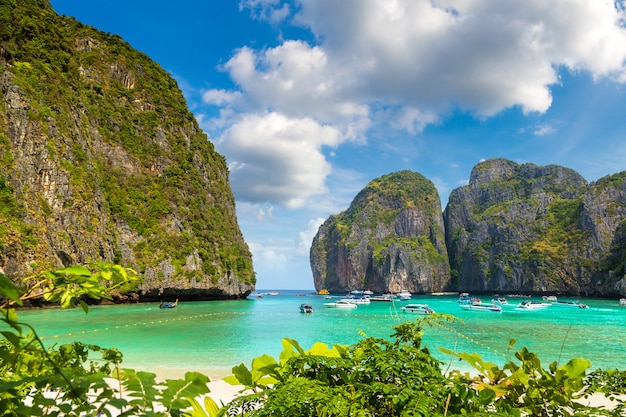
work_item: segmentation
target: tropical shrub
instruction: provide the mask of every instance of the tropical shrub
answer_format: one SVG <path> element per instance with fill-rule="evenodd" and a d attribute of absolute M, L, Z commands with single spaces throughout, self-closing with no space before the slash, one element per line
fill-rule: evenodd
<path fill-rule="evenodd" d="M 443 363 L 433 357 L 422 343 L 422 328 L 452 317 L 438 315 L 394 326 L 393 341 L 369 337 L 351 346 L 336 345 L 331 348 L 322 344 L 316 344 L 309 350 L 302 349 L 296 341 L 289 339 L 283 341 L 283 351 L 277 361 L 266 355 L 255 358 L 249 369 L 243 364 L 233 368 L 233 375 L 225 379 L 230 383 L 243 385 L 246 391 L 227 406 L 227 414 L 234 416 L 338 416 L 566 416 L 575 415 L 616 416 L 623 408 L 608 410 L 586 407 L 576 401 L 585 394 L 585 372 L 591 364 L 584 359 L 574 359 L 559 367 L 555 361 L 544 370 L 537 355 L 523 348 L 516 353 L 516 361 L 508 362 L 501 368 L 494 364 L 484 361 L 480 355 L 440 349 L 454 359 L 465 361 L 476 370 L 476 374 L 442 371 Z"/>
<path fill-rule="evenodd" d="M 0 320 L 5 324 L 0 341 L 0 416 L 82 416 L 86 415 L 153 416 L 181 415 L 185 409 L 191 409 L 189 416 L 215 416 L 218 408 L 209 397 L 205 402 L 205 411 L 192 399 L 208 393 L 208 377 L 196 372 L 188 372 L 183 379 L 158 382 L 155 374 L 120 368 L 123 356 L 117 349 L 100 347 L 77 342 L 46 348 L 32 326 L 20 321 L 15 306 L 22 306 L 24 301 L 38 296 L 65 307 L 81 305 L 86 313 L 89 309 L 85 300 L 107 298 L 110 291 L 121 287 L 135 285 L 139 279 L 133 270 L 110 264 L 94 264 L 89 267 L 77 266 L 49 272 L 30 280 L 30 284 L 25 290 L 18 287 L 4 275 L 0 273 Z"/>

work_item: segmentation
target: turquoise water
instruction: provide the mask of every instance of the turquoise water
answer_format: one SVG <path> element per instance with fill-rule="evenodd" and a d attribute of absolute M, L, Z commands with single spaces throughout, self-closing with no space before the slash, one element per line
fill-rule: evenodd
<path fill-rule="evenodd" d="M 389 338 L 394 325 L 417 317 L 399 310 L 409 301 L 375 302 L 350 310 L 327 308 L 323 304 L 330 301 L 321 296 L 300 291 L 280 291 L 279 295 L 236 301 L 180 302 L 176 309 L 160 309 L 158 303 L 90 307 L 88 315 L 79 309 L 68 310 L 50 309 L 19 312 L 20 319 L 34 326 L 47 345 L 65 343 L 76 340 L 105 347 L 116 347 L 124 353 L 123 366 L 152 372 L 198 370 L 213 376 L 225 376 L 232 367 L 241 363 L 249 365 L 252 358 L 266 353 L 276 357 L 282 349 L 282 338 L 296 339 L 305 350 L 318 341 L 330 344 L 351 344 L 363 338 L 362 332 L 369 336 Z M 436 312 L 455 315 L 460 321 L 425 329 L 424 341 L 434 355 L 447 363 L 451 359 L 437 350 L 438 346 L 454 350 L 481 353 L 485 359 L 501 364 L 513 356 L 508 350 L 510 338 L 516 339 L 516 348 L 525 346 L 539 354 L 543 364 L 559 359 L 562 364 L 573 357 L 584 357 L 591 361 L 593 368 L 626 369 L 626 307 L 621 307 L 617 300 L 578 299 L 591 307 L 587 309 L 552 306 L 544 310 L 526 311 L 514 309 L 521 300 L 511 298 L 501 313 L 466 311 L 459 307 L 456 296 L 414 296 L 411 301 L 429 304 Z M 308 315 L 300 313 L 299 304 L 309 301 L 316 311 Z M 451 367 L 466 369 L 461 362 L 453 361 Z"/>

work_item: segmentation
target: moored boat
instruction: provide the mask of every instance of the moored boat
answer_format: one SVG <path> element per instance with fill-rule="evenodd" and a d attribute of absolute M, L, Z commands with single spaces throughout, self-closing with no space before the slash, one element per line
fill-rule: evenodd
<path fill-rule="evenodd" d="M 351 296 L 349 297 L 341 300 L 346 301 L 356 304 L 370 304 L 370 298 L 366 296 L 362 297 L 355 297 Z"/>
<path fill-rule="evenodd" d="M 459 295 L 458 302 L 461 303 L 471 303 L 472 301 L 472 299 L 469 294 L 464 292 Z"/>
<path fill-rule="evenodd" d="M 572 307 L 584 309 L 588 308 L 588 305 L 581 303 L 577 301 L 562 300 L 560 300 L 553 303 L 554 306 L 557 306 Z"/>
<path fill-rule="evenodd" d="M 333 308 L 352 309 L 356 308 L 359 306 L 357 304 L 349 302 L 349 301 L 341 299 L 335 302 L 325 303 L 324 302 L 324 306 Z"/>
<path fill-rule="evenodd" d="M 309 303 L 302 303 L 300 306 L 300 311 L 303 313 L 313 313 L 314 311 L 313 306 Z"/>
<path fill-rule="evenodd" d="M 370 301 L 375 302 L 373 301 L 380 302 L 390 302 L 394 301 L 395 298 L 396 297 L 391 294 L 381 294 L 383 295 L 376 296 L 372 296 L 370 297 Z"/>
<path fill-rule="evenodd" d="M 412 294 L 408 291 L 407 290 L 403 290 L 396 295 L 402 300 L 409 300 L 412 298 Z"/>
<path fill-rule="evenodd" d="M 473 302 L 469 303 L 461 304 L 460 307 L 465 310 L 474 311 L 499 312 L 502 312 L 502 307 L 498 305 L 492 304 L 483 304 L 479 302 Z"/>
<path fill-rule="evenodd" d="M 405 306 L 404 305 L 401 309 L 403 312 L 415 314 L 431 314 L 435 313 L 433 309 L 431 307 L 426 304 L 418 304 L 412 303 Z"/>
<path fill-rule="evenodd" d="M 619 301 L 620 306 L 626 306 L 626 298 L 621 298 Z"/>
<path fill-rule="evenodd" d="M 526 310 L 537 310 L 544 309 L 553 305 L 554 304 L 528 300 L 520 303 L 517 308 L 519 309 Z"/>
<path fill-rule="evenodd" d="M 501 297 L 495 296 L 492 299 L 492 304 L 501 305 L 507 305 L 509 304 L 506 298 L 505 297 Z"/>

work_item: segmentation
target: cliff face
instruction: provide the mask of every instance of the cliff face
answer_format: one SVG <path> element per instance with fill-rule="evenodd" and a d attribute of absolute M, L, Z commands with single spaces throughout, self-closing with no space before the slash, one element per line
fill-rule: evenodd
<path fill-rule="evenodd" d="M 624 243 L 624 183 L 622 176 L 610 177 L 590 185 L 578 174 L 572 170 L 558 166 L 539 167 L 532 164 L 519 165 L 501 158 L 478 164 L 472 171 L 469 184 L 452 192 L 444 214 L 446 239 L 453 275 L 454 287 L 464 291 L 477 291 L 606 295 L 619 293 L 623 275 Z"/>
<path fill-rule="evenodd" d="M 589 185 L 576 171 L 559 166 L 520 165 L 504 159 L 493 159 L 474 166 L 468 185 L 453 190 L 441 220 L 438 196 L 431 183 L 418 174 L 405 171 L 376 179 L 358 194 L 347 211 L 329 218 L 320 228 L 311 248 L 311 264 L 316 288 L 338 292 L 366 287 L 377 292 L 407 290 L 418 293 L 452 290 L 458 291 L 606 296 L 626 295 L 626 172 L 609 176 Z"/>
<path fill-rule="evenodd" d="M 312 243 L 310 260 L 316 289 L 324 288 L 334 292 L 358 289 L 369 289 L 376 292 L 398 292 L 404 289 L 415 293 L 441 291 L 447 283 L 450 275 L 445 243 L 441 205 L 436 189 L 432 183 L 419 174 L 407 171 L 402 171 L 373 180 L 356 197 L 347 211 L 329 218 L 320 228 Z"/>
<path fill-rule="evenodd" d="M 119 39 L 56 14 L 45 0 L 21 0 L 0 4 L 0 264 L 7 276 L 17 279 L 51 268 L 97 261 L 110 261 L 134 268 L 144 275 L 145 281 L 139 292 L 144 299 L 174 297 L 192 299 L 243 297 L 253 290 L 255 281 L 250 253 L 239 229 L 225 161 L 215 150 L 198 126 L 174 80 L 155 63 Z"/>

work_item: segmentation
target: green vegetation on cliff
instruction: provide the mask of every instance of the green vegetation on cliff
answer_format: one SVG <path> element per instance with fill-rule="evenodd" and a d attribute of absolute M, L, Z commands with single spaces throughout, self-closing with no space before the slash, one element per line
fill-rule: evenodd
<path fill-rule="evenodd" d="M 217 153 L 187 108 L 185 100 L 174 79 L 147 56 L 135 50 L 118 36 L 107 34 L 55 13 L 47 0 L 1 0 L 0 5 L 0 98 L 4 96 L 4 105 L 0 110 L 0 196 L 8 205 L 0 213 L 0 241 L 6 242 L 2 257 L 19 258 L 18 254 L 37 260 L 42 268 L 51 267 L 49 249 L 40 241 L 35 250 L 24 245 L 31 226 L 33 235 L 40 238 L 54 232 L 52 225 L 60 216 L 83 216 L 76 230 L 63 231 L 69 241 L 77 239 L 76 232 L 88 243 L 102 239 L 113 242 L 113 262 L 129 263 L 119 245 L 120 225 L 126 224 L 136 236 L 129 242 L 133 255 L 132 263 L 142 272 L 167 260 L 174 266 L 174 279 L 197 280 L 208 279 L 215 283 L 226 275 L 252 285 L 255 280 L 250 253 L 238 227 L 225 159 Z M 46 195 L 46 185 L 20 164 L 27 158 L 38 160 L 58 191 L 53 195 Z M 190 268 L 187 263 L 190 256 L 200 257 L 201 268 Z M 27 219 L 19 209 L 18 201 L 24 201 Z M 16 131 L 16 118 L 20 119 L 22 131 Z M 24 147 L 33 151 L 26 155 Z M 103 230 L 111 236 L 102 236 Z"/>

